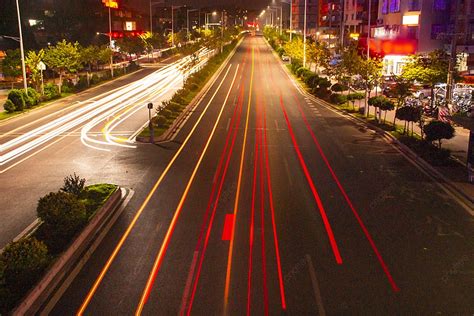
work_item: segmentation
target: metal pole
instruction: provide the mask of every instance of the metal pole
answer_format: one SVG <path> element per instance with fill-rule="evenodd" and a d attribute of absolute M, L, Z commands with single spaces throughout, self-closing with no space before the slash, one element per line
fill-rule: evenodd
<path fill-rule="evenodd" d="M 190 39 L 189 24 L 189 10 L 187 10 L 187 43 Z"/>
<path fill-rule="evenodd" d="M 150 33 L 153 34 L 152 18 L 152 0 L 150 0 L 149 8 L 150 12 Z"/>
<path fill-rule="evenodd" d="M 283 6 L 281 4 L 280 6 L 280 35 L 282 35 L 283 25 L 283 17 L 282 15 L 283 11 L 282 13 L 283 9 L 282 11 Z"/>
<path fill-rule="evenodd" d="M 290 0 L 290 22 L 289 26 L 290 34 L 290 43 L 292 40 L 292 0 Z"/>
<path fill-rule="evenodd" d="M 172 47 L 174 47 L 174 6 L 171 6 L 171 16 L 172 24 L 171 31 L 172 43 Z"/>
<path fill-rule="evenodd" d="M 344 45 L 344 41 L 345 23 L 345 14 L 344 14 L 346 9 L 345 6 L 345 0 L 341 0 L 342 2 L 342 6 L 341 19 L 340 23 L 341 23 L 340 36 L 340 40 L 341 50 Z"/>
<path fill-rule="evenodd" d="M 306 67 L 306 30 L 307 32 L 306 28 L 307 20 L 306 22 L 307 8 L 307 0 L 305 0 L 304 11 L 304 19 L 303 36 L 304 34 L 303 43 L 303 67 Z"/>
<path fill-rule="evenodd" d="M 22 66 L 23 78 L 23 82 L 25 93 L 27 93 L 27 81 L 26 74 L 25 57 L 24 50 L 22 33 L 21 20 L 19 4 L 19 0 L 16 0 L 17 14 L 18 18 L 19 32 L 20 42 L 21 58 Z"/>
<path fill-rule="evenodd" d="M 448 70 L 447 82 L 446 91 L 446 100 L 448 105 L 450 105 L 452 101 L 454 80 L 454 74 L 457 57 L 457 43 L 458 31 L 457 33 L 458 25 L 458 20 L 460 5 L 460 0 L 456 0 L 455 6 L 454 25 L 453 35 L 451 39 L 451 50 L 450 54 L 451 54 L 449 61 Z"/>
<path fill-rule="evenodd" d="M 111 11 L 111 7 L 109 7 L 109 45 L 111 52 L 112 50 L 112 26 Z M 110 65 L 111 77 L 114 77 L 113 64 L 113 54 L 112 52 L 110 59 Z"/>
<path fill-rule="evenodd" d="M 43 70 L 40 70 L 41 76 L 41 94 L 44 95 L 44 81 L 43 74 Z"/>
<path fill-rule="evenodd" d="M 369 4 L 368 5 L 368 26 L 367 43 L 367 60 L 370 60 L 370 46 L 371 28 L 371 4 L 372 0 L 368 0 Z"/>

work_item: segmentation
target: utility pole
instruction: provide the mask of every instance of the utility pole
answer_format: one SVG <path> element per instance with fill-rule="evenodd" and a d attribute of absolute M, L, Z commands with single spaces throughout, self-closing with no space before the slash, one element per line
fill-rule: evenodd
<path fill-rule="evenodd" d="M 457 33 L 460 8 L 460 0 L 456 0 L 455 3 L 454 27 L 454 33 L 451 39 L 451 50 L 450 54 L 451 54 L 449 61 L 447 81 L 446 92 L 446 100 L 448 105 L 451 104 L 453 95 L 454 85 L 454 76 L 455 68 L 457 61 L 457 39 L 459 34 Z"/>
<path fill-rule="evenodd" d="M 303 67 L 306 67 L 306 40 L 307 22 L 306 18 L 307 20 L 306 14 L 307 16 L 307 0 L 305 0 L 304 11 L 304 22 L 303 33 L 304 37 L 303 42 Z"/>
<path fill-rule="evenodd" d="M 340 41 L 341 49 L 343 48 L 344 44 L 345 23 L 345 0 L 341 0 L 342 6 L 340 24 Z"/>
<path fill-rule="evenodd" d="M 111 12 L 111 8 L 109 5 L 108 9 L 109 13 L 109 45 L 111 52 L 112 50 L 112 25 Z M 114 77 L 113 64 L 113 54 L 112 52 L 110 59 L 110 67 L 111 75 L 112 79 Z"/>
<path fill-rule="evenodd" d="M 26 74 L 25 57 L 24 50 L 22 33 L 21 18 L 19 4 L 19 0 L 16 0 L 17 15 L 18 19 L 19 31 L 20 47 L 21 55 L 22 68 L 23 76 L 23 82 L 25 93 L 27 93 L 27 81 Z"/>
<path fill-rule="evenodd" d="M 292 42 L 292 1 L 294 0 L 290 0 L 290 20 L 289 24 L 290 36 L 290 42 Z"/>

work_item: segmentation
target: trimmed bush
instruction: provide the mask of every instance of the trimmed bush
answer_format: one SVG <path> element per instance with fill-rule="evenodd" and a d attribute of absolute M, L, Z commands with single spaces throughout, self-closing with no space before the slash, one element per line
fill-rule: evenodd
<path fill-rule="evenodd" d="M 432 121 L 425 126 L 424 127 L 424 131 L 426 135 L 426 140 L 430 142 L 438 141 L 438 147 L 441 148 L 441 143 L 442 139 L 449 139 L 453 138 L 455 134 L 455 130 L 451 124 L 446 122 L 438 121 L 434 120 L 436 121 Z"/>
<path fill-rule="evenodd" d="M 178 103 L 174 102 L 170 102 L 170 103 L 167 107 L 170 111 L 174 112 L 178 112 L 182 109 L 182 105 Z"/>
<path fill-rule="evenodd" d="M 15 110 L 18 111 L 23 111 L 26 105 L 24 97 L 24 91 L 17 89 L 11 89 L 8 95 L 8 99 L 12 101 L 15 106 Z"/>
<path fill-rule="evenodd" d="M 6 313 L 16 305 L 25 293 L 25 289 L 29 289 L 39 280 L 50 261 L 47 246 L 42 242 L 32 237 L 28 238 L 24 238 L 8 245 L 0 256 L 0 264 L 1 268 L 0 277 L 0 291 L 0 313 Z"/>
<path fill-rule="evenodd" d="M 172 118 L 173 114 L 169 109 L 165 108 L 166 109 L 162 109 L 160 113 L 160 114 L 168 119 Z"/>
<path fill-rule="evenodd" d="M 158 128 L 161 128 L 166 127 L 167 123 L 167 119 L 166 117 L 162 115 L 158 115 L 156 118 L 156 124 Z"/>
<path fill-rule="evenodd" d="M 334 93 L 336 94 L 332 94 L 329 99 L 330 99 L 330 102 L 334 104 L 341 105 L 347 102 L 347 97 L 345 95 Z"/>
<path fill-rule="evenodd" d="M 341 92 L 346 91 L 350 88 L 344 85 L 339 83 L 336 83 L 331 86 L 331 90 L 334 92 Z"/>
<path fill-rule="evenodd" d="M 199 89 L 199 85 L 195 83 L 190 83 L 189 85 L 189 89 L 192 91 L 197 91 Z"/>
<path fill-rule="evenodd" d="M 37 231 L 37 235 L 39 239 L 44 241 L 52 253 L 58 253 L 63 250 L 72 238 L 86 222 L 87 216 L 85 207 L 75 195 L 60 191 L 56 193 L 52 192 L 40 199 L 38 203 L 37 210 L 38 217 L 44 222 Z"/>
<path fill-rule="evenodd" d="M 59 93 L 59 89 L 58 86 L 52 83 L 49 83 L 44 86 L 44 94 L 46 99 L 49 100 L 55 99 L 60 97 Z"/>
<path fill-rule="evenodd" d="M 9 99 L 7 99 L 4 105 L 4 110 L 8 113 L 13 113 L 16 109 L 16 107 L 14 103 Z"/>

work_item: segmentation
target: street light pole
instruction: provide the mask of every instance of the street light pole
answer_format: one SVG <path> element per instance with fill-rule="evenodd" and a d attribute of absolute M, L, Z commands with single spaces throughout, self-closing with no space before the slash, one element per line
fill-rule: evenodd
<path fill-rule="evenodd" d="M 152 0 L 149 1 L 149 5 L 150 21 L 150 33 L 153 34 L 153 23 L 152 8 Z"/>
<path fill-rule="evenodd" d="M 198 11 L 198 9 L 188 9 L 187 12 L 187 41 L 191 40 L 190 39 L 190 32 L 189 17 L 189 13 L 194 11 Z"/>
<path fill-rule="evenodd" d="M 109 13 L 109 45 L 110 49 L 112 52 L 110 59 L 110 67 L 111 75 L 112 79 L 114 77 L 113 64 L 113 59 L 112 42 L 112 25 L 111 12 L 111 8 L 110 6 L 108 7 Z"/>
<path fill-rule="evenodd" d="M 25 57 L 24 50 L 22 33 L 21 18 L 19 5 L 19 1 L 17 0 L 16 0 L 16 4 L 18 20 L 19 30 L 20 45 L 21 55 L 22 68 L 23 76 L 23 83 L 25 92 L 27 93 L 27 81 L 26 74 Z"/>
<path fill-rule="evenodd" d="M 289 24 L 290 36 L 290 42 L 292 42 L 292 0 L 290 0 L 290 20 Z"/>
<path fill-rule="evenodd" d="M 306 18 L 307 20 L 306 14 L 307 16 L 307 0 L 305 0 L 304 11 L 304 22 L 303 33 L 304 37 L 303 42 L 303 67 L 306 67 L 306 34 L 307 28 L 306 26 L 307 22 Z"/>

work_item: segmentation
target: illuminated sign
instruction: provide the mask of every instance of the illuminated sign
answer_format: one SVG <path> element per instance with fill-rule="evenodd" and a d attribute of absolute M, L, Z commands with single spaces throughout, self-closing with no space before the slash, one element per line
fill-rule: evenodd
<path fill-rule="evenodd" d="M 114 8 L 118 8 L 118 2 L 115 0 L 102 0 L 102 3 L 107 7 Z"/>
<path fill-rule="evenodd" d="M 124 27 L 126 31 L 135 31 L 136 29 L 136 22 L 132 21 L 126 21 L 125 23 L 125 27 Z"/>
<path fill-rule="evenodd" d="M 349 37 L 355 40 L 358 40 L 360 35 L 359 33 L 350 33 Z"/>
<path fill-rule="evenodd" d="M 419 15 L 404 15 L 402 20 L 402 24 L 405 25 L 411 26 L 418 25 L 419 23 Z"/>

